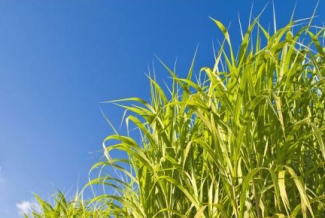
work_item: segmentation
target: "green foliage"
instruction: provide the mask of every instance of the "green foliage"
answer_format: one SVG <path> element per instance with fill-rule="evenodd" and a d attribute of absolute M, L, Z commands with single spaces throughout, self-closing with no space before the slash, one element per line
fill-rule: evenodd
<path fill-rule="evenodd" d="M 38 218 L 68 218 L 66 217 L 73 218 L 94 218 L 107 217 L 109 216 L 108 212 L 95 207 L 91 207 L 87 206 L 87 202 L 81 200 L 79 195 L 76 195 L 74 201 L 67 201 L 63 193 L 62 194 L 59 190 L 54 198 L 55 203 L 54 206 L 40 198 L 37 194 L 35 197 L 40 206 L 42 213 L 40 213 L 36 210 L 32 213 L 33 217 Z M 25 217 L 29 217 L 26 214 Z"/>
<path fill-rule="evenodd" d="M 154 79 L 150 78 L 151 103 L 139 98 L 132 98 L 114 101 L 130 113 L 125 120 L 128 127 L 135 127 L 140 133 L 140 139 L 116 133 L 104 139 L 104 152 L 107 160 L 96 164 L 92 169 L 99 168 L 114 170 L 119 177 L 108 174 L 102 174 L 88 183 L 86 187 L 97 185 L 105 186 L 112 194 L 98 194 L 86 204 L 65 203 L 64 195 L 58 194 L 55 209 L 40 199 L 44 214 L 34 217 L 131 217 L 135 218 L 184 217 L 325 217 L 325 172 L 324 168 L 325 150 L 325 127 L 324 123 L 325 107 L 324 83 L 325 69 L 325 54 L 322 44 L 325 28 L 311 26 L 311 18 L 308 25 L 304 25 L 304 20 L 292 21 L 272 35 L 260 24 L 258 16 L 249 26 L 242 39 L 238 54 L 233 50 L 230 36 L 226 27 L 218 21 L 212 19 L 224 35 L 224 39 L 215 57 L 215 66 L 202 68 L 197 80 L 192 79 L 194 59 L 186 79 L 177 77 L 174 72 L 162 63 L 173 78 L 172 86 L 166 91 Z M 110 153 L 117 150 L 124 152 L 129 156 L 125 159 L 111 157 Z M 83 209 L 94 204 L 93 210 Z M 94 211 L 100 213 L 90 215 Z M 46 214 L 60 214 L 55 216 Z"/>

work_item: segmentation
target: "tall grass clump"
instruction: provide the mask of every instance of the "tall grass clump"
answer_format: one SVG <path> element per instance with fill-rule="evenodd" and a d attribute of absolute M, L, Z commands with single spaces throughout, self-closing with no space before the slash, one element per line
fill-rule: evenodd
<path fill-rule="evenodd" d="M 103 186 L 108 191 L 97 195 L 88 202 L 106 213 L 101 216 L 142 218 L 187 217 L 201 218 L 216 217 L 325 217 L 325 172 L 324 168 L 325 152 L 325 94 L 325 54 L 323 45 L 324 27 L 312 26 L 312 19 L 292 20 L 284 27 L 276 30 L 272 35 L 259 21 L 259 15 L 243 34 L 240 46 L 236 50 L 232 47 L 231 38 L 226 27 L 219 21 L 212 19 L 222 33 L 224 38 L 215 56 L 215 66 L 202 68 L 193 80 L 194 60 L 186 78 L 180 78 L 162 62 L 172 78 L 172 83 L 168 89 L 161 87 L 154 78 L 149 78 L 151 98 L 149 102 L 136 97 L 114 101 L 118 105 L 127 110 L 126 123 L 130 128 L 136 128 L 140 133 L 138 138 L 116 132 L 105 138 L 103 145 L 106 160 L 95 164 L 92 170 L 99 168 L 102 172 L 99 176 L 88 183 L 86 187 Z M 127 154 L 127 158 L 119 158 L 112 155 L 115 150 Z"/>

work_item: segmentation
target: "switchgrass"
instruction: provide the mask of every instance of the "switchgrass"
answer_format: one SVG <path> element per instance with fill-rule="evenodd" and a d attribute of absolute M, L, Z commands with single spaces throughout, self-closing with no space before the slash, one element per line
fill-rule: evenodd
<path fill-rule="evenodd" d="M 105 138 L 103 145 L 106 161 L 96 163 L 92 169 L 100 168 L 102 172 L 98 177 L 90 181 L 86 187 L 103 186 L 107 191 L 94 197 L 87 203 L 90 208 L 93 203 L 101 214 L 92 217 L 131 217 L 135 218 L 184 217 L 237 217 L 325 217 L 325 175 L 324 164 L 325 154 L 324 133 L 325 97 L 324 93 L 325 55 L 322 42 L 325 28 L 312 25 L 312 18 L 305 20 L 290 21 L 287 25 L 271 34 L 259 23 L 259 15 L 249 26 L 246 32 L 242 34 L 242 40 L 237 53 L 233 48 L 227 28 L 217 20 L 211 19 L 222 32 L 224 38 L 216 55 L 214 66 L 202 68 L 193 80 L 194 59 L 186 78 L 180 78 L 167 66 L 161 62 L 173 79 L 169 89 L 161 87 L 157 81 L 150 77 L 150 86 L 151 98 L 149 103 L 137 97 L 112 101 L 128 111 L 125 121 L 128 127 L 138 129 L 139 139 L 116 132 Z M 111 153 L 115 151 L 126 153 L 128 158 L 113 157 Z"/>

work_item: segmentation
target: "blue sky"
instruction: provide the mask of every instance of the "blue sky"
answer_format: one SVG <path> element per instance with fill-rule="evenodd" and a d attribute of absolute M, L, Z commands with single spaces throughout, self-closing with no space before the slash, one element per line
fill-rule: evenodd
<path fill-rule="evenodd" d="M 155 58 L 156 54 L 168 65 L 172 67 L 177 57 L 177 73 L 181 76 L 186 74 L 196 47 L 199 44 L 196 72 L 203 66 L 211 66 L 213 62 L 212 43 L 216 43 L 217 38 L 221 39 L 221 33 L 208 16 L 220 20 L 227 26 L 231 23 L 231 35 L 234 45 L 238 45 L 240 38 L 238 30 L 238 13 L 240 14 L 244 29 L 247 25 L 249 14 L 253 1 L 249 0 L 145 0 L 54 0 L 0 0 L 0 217 L 9 218 L 19 217 L 17 204 L 26 207 L 33 202 L 33 191 L 47 200 L 58 189 L 66 193 L 73 193 L 79 184 L 80 189 L 86 183 L 89 169 L 102 155 L 100 151 L 102 140 L 112 132 L 101 113 L 100 106 L 115 126 L 119 126 L 123 111 L 112 105 L 98 103 L 103 101 L 136 96 L 148 98 L 148 80 L 145 75 L 154 62 L 157 77 L 160 82 L 171 82 L 167 74 Z M 289 19 L 295 3 L 297 2 L 296 18 L 303 18 L 311 15 L 316 4 L 315 0 L 279 1 L 275 2 L 278 26 L 284 25 Z M 262 23 L 272 25 L 272 5 L 270 4 L 262 18 Z M 257 15 L 268 1 L 262 0 L 255 0 L 253 14 Z M 320 2 L 317 14 L 325 10 L 325 2 Z M 319 17 L 316 22 L 320 23 L 325 17 Z"/>

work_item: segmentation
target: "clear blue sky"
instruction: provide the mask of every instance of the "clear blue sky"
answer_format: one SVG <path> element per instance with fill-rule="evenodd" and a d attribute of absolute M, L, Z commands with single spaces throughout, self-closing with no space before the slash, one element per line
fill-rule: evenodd
<path fill-rule="evenodd" d="M 81 188 L 87 180 L 88 170 L 101 156 L 101 144 L 104 137 L 113 132 L 102 116 L 99 102 L 133 96 L 148 97 L 148 80 L 145 75 L 149 66 L 155 61 L 157 77 L 162 82 L 170 82 L 168 73 L 161 68 L 155 58 L 155 53 L 171 67 L 178 56 L 177 69 L 180 76 L 185 75 L 197 45 L 199 45 L 196 72 L 200 67 L 213 64 L 212 43 L 221 38 L 221 33 L 208 17 L 208 15 L 223 22 L 228 26 L 231 22 L 232 39 L 235 45 L 239 43 L 238 26 L 238 13 L 240 13 L 243 25 L 247 26 L 252 0 L 146 0 L 6 0 L 0 0 L 0 187 L 0 218 L 13 218 L 18 217 L 17 203 L 33 200 L 33 191 L 47 199 L 58 189 L 64 192 L 75 191 L 78 183 Z M 296 18 L 304 18 L 312 14 L 317 1 L 305 0 L 275 0 L 278 26 L 285 24 L 289 19 L 295 2 L 297 2 Z M 101 106 L 109 119 L 118 127 L 123 110 L 114 106 L 106 104 Z M 270 4 L 262 18 L 262 23 L 272 25 L 272 5 Z M 255 0 L 253 14 L 257 15 L 268 1 L 262 0 Z M 317 15 L 325 10 L 325 2 L 320 2 Z M 316 22 L 321 22 L 324 17 L 319 17 Z"/>

